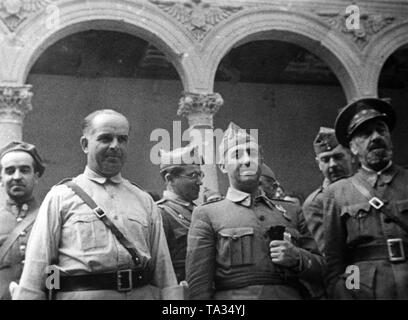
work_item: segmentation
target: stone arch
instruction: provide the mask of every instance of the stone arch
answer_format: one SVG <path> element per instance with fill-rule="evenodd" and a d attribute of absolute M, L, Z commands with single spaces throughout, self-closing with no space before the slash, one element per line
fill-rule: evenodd
<path fill-rule="evenodd" d="M 329 65 L 338 78 L 348 100 L 361 94 L 360 89 L 358 67 L 360 57 L 355 53 L 349 42 L 335 31 L 331 30 L 329 26 L 311 14 L 303 14 L 273 9 L 265 10 L 259 9 L 255 10 L 244 10 L 240 13 L 235 15 L 226 23 L 213 30 L 211 34 L 211 38 L 204 42 L 202 46 L 203 62 L 208 68 L 203 81 L 209 88 L 214 85 L 215 74 L 221 60 L 233 47 L 256 40 L 282 40 L 299 45 L 317 55 Z"/>
<path fill-rule="evenodd" d="M 151 42 L 161 50 L 166 55 L 176 68 L 186 90 L 194 88 L 197 81 L 196 77 L 200 74 L 197 70 L 197 59 L 191 41 L 186 33 L 172 20 L 149 3 L 142 4 L 134 1 L 99 1 L 93 2 L 73 0 L 60 5 L 60 23 L 52 30 L 45 27 L 46 12 L 42 12 L 24 24 L 16 33 L 16 37 L 23 46 L 18 49 L 15 57 L 9 65 L 9 71 L 11 82 L 24 83 L 31 67 L 40 55 L 51 45 L 57 41 L 71 34 L 91 29 L 99 29 L 123 32 L 137 36 Z"/>
<path fill-rule="evenodd" d="M 369 85 L 371 90 L 376 93 L 378 92 L 378 88 L 381 72 L 386 61 L 393 53 L 403 46 L 408 44 L 408 21 L 404 21 L 389 28 L 377 37 L 371 40 L 370 44 L 366 47 L 365 52 L 367 52 L 367 63 L 370 67 L 368 68 L 365 82 Z"/>

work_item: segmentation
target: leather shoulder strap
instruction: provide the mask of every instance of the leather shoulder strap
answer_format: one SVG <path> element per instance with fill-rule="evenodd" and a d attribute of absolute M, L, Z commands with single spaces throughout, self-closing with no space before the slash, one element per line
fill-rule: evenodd
<path fill-rule="evenodd" d="M 137 266 L 141 263 L 141 259 L 139 254 L 136 248 L 125 236 L 114 224 L 107 216 L 103 209 L 99 207 L 91 197 L 79 186 L 71 180 L 69 180 L 64 182 L 68 187 L 74 191 L 74 193 L 78 195 L 92 210 L 92 211 L 106 226 L 114 235 L 117 239 L 130 254 L 136 266 Z"/>
<path fill-rule="evenodd" d="M 384 204 L 383 204 L 379 207 L 374 207 L 370 200 L 372 200 L 376 198 L 382 202 L 382 200 L 377 197 L 366 188 L 362 183 L 356 176 L 351 177 L 351 181 L 355 188 L 368 200 L 371 205 L 381 213 L 388 217 L 388 218 L 396 224 L 408 234 L 408 225 L 396 216 L 394 215 L 384 208 Z"/>
<path fill-rule="evenodd" d="M 10 234 L 3 244 L 0 248 L 0 263 L 4 258 L 7 253 L 22 232 L 31 226 L 34 222 L 36 217 L 36 213 L 32 213 L 22 220 Z"/>

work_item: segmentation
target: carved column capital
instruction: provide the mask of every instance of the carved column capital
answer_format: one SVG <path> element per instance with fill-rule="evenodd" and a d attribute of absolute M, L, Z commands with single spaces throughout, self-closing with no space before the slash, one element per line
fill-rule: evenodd
<path fill-rule="evenodd" d="M 213 115 L 218 112 L 224 101 L 222 97 L 219 93 L 203 94 L 199 94 L 187 92 L 183 92 L 183 95 L 180 99 L 179 104 L 179 108 L 177 112 L 178 115 L 187 117 L 189 121 L 190 127 L 197 125 L 208 125 L 212 128 L 212 123 Z"/>
<path fill-rule="evenodd" d="M 0 122 L 7 122 L 18 123 L 22 124 L 25 116 L 28 112 L 32 110 L 32 106 L 31 101 L 33 95 L 30 91 L 32 86 L 30 85 L 23 85 L 21 86 L 0 86 Z"/>

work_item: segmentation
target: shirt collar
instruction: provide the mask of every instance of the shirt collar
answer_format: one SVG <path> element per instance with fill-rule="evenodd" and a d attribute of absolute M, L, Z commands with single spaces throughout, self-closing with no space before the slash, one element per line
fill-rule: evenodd
<path fill-rule="evenodd" d="M 100 175 L 91 169 L 87 166 L 86 167 L 84 171 L 84 175 L 91 180 L 99 184 L 105 184 L 108 180 L 116 184 L 119 184 L 124 181 L 123 180 L 123 179 L 120 172 L 116 175 L 112 177 L 108 178 Z"/>
<path fill-rule="evenodd" d="M 163 193 L 163 198 L 177 203 L 189 209 L 193 206 L 193 207 L 196 206 L 193 202 L 188 202 L 172 191 L 170 190 L 165 190 Z"/>
<path fill-rule="evenodd" d="M 370 184 L 373 188 L 375 186 L 380 176 L 381 176 L 381 179 L 384 183 L 389 184 L 393 179 L 397 172 L 396 168 L 393 164 L 391 160 L 388 165 L 383 169 L 377 172 L 371 169 L 364 166 L 361 167 L 361 173 Z"/>
<path fill-rule="evenodd" d="M 326 178 L 325 178 L 322 185 L 322 190 L 326 188 L 330 185 L 330 180 Z"/>
<path fill-rule="evenodd" d="M 252 203 L 252 198 L 251 194 L 229 187 L 226 196 L 226 198 L 233 202 L 238 203 L 246 207 L 250 207 Z"/>
<path fill-rule="evenodd" d="M 6 206 L 10 212 L 11 212 L 16 215 L 18 215 L 20 212 L 21 211 L 28 213 L 32 211 L 37 207 L 37 203 L 33 196 L 23 204 L 19 204 L 13 200 L 9 198 L 6 201 Z"/>

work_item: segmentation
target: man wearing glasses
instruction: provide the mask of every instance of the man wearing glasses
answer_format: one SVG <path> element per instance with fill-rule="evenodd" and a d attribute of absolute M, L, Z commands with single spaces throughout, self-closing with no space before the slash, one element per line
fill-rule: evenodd
<path fill-rule="evenodd" d="M 193 209 L 197 206 L 192 202 L 198 198 L 204 175 L 200 168 L 200 159 L 197 155 L 197 150 L 193 147 L 188 147 L 176 149 L 170 152 L 161 151 L 161 156 L 160 173 L 166 184 L 166 189 L 163 193 L 163 198 L 157 202 L 160 211 L 162 216 L 164 229 L 173 265 L 178 282 L 185 280 L 185 264 L 187 244 L 187 235 L 190 227 Z"/>

